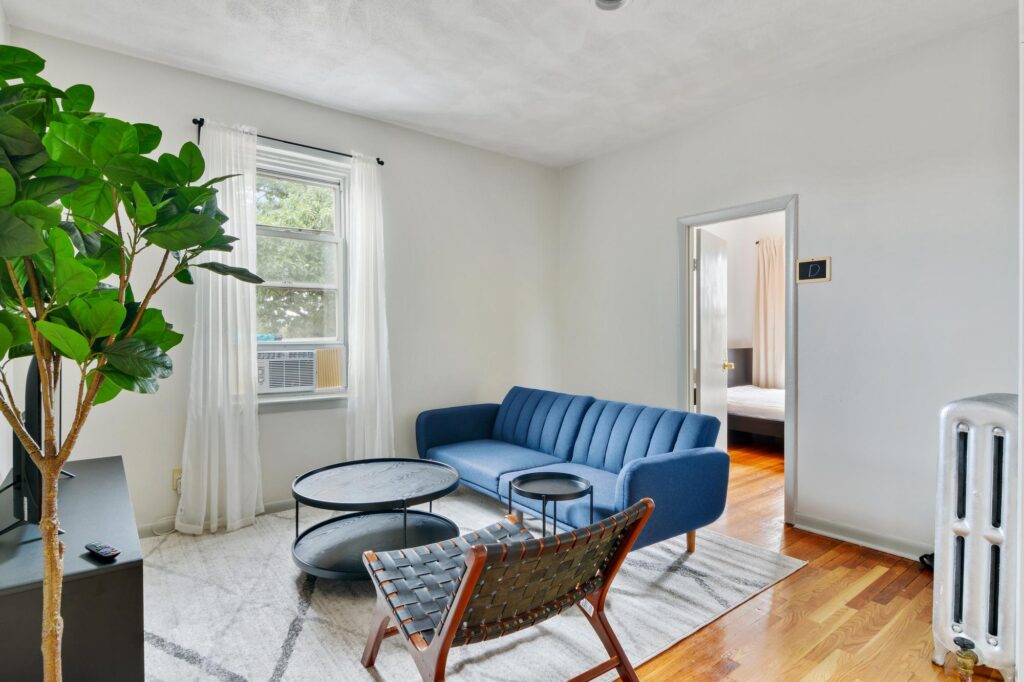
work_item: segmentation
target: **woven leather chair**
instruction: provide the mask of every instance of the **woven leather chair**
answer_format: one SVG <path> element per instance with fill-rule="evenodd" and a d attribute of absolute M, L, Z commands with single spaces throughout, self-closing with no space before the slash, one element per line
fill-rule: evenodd
<path fill-rule="evenodd" d="M 491 526 L 448 541 L 422 547 L 378 553 L 364 552 L 364 561 L 378 593 L 376 615 L 361 661 L 366 668 L 373 667 L 382 639 L 400 633 L 425 682 L 443 681 L 449 648 L 495 638 L 535 625 L 573 606 L 578 606 L 594 629 L 611 658 L 574 677 L 572 682 L 590 680 L 615 668 L 623 680 L 639 680 L 604 614 L 605 601 L 614 577 L 655 506 L 651 499 L 645 498 L 621 512 L 584 528 L 537 539 L 511 515 Z"/>

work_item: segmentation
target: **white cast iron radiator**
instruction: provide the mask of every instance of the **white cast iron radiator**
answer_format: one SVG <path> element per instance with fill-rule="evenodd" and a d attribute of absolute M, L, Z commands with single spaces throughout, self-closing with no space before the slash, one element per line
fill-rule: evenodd
<path fill-rule="evenodd" d="M 952 402 L 942 410 L 936 527 L 933 611 L 934 662 L 942 665 L 947 652 L 973 648 L 981 664 L 999 670 L 1007 681 L 1015 678 L 1015 555 L 1020 538 L 1017 517 L 1016 497 L 1018 432 L 1018 396 L 1010 394 L 989 394 Z"/>

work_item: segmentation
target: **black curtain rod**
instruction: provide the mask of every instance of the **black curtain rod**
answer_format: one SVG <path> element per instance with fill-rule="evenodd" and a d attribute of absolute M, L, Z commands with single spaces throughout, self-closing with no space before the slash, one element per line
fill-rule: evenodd
<path fill-rule="evenodd" d="M 314 146 L 282 139 L 265 135 L 257 134 L 258 138 L 279 142 L 290 145 L 350 158 L 354 158 L 352 154 L 326 149 Z M 201 137 L 201 131 L 204 124 L 205 126 L 205 117 L 192 118 L 192 123 L 197 126 L 197 143 Z M 385 161 L 378 157 L 376 159 L 378 165 L 383 166 Z"/>

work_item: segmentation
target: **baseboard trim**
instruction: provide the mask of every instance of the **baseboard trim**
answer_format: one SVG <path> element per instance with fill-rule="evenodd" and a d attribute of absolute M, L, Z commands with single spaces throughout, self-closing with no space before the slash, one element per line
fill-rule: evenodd
<path fill-rule="evenodd" d="M 295 503 L 295 499 L 287 499 L 264 503 L 264 513 L 274 513 L 294 509 Z"/>
<path fill-rule="evenodd" d="M 877 550 L 916 561 L 921 555 L 933 552 L 933 547 L 901 538 L 885 536 L 842 524 L 821 519 L 797 512 L 794 516 L 794 526 L 799 529 Z"/>
<path fill-rule="evenodd" d="M 156 535 L 158 530 L 160 534 L 166 534 L 174 529 L 174 516 L 169 516 L 155 522 L 138 526 L 138 533 L 140 538 L 150 537 Z M 286 499 L 270 502 L 264 504 L 264 514 L 269 513 L 274 513 L 289 510 L 294 508 L 295 503 L 294 499 Z"/>

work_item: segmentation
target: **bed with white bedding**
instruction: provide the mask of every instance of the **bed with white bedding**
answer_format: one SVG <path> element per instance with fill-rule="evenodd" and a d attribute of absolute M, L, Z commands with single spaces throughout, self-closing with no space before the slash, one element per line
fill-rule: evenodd
<path fill-rule="evenodd" d="M 728 411 L 730 416 L 734 415 L 778 421 L 785 421 L 785 389 L 762 388 L 753 385 L 729 386 L 727 395 Z"/>
<path fill-rule="evenodd" d="M 759 387 L 752 384 L 752 348 L 737 348 L 729 350 L 729 359 L 733 366 L 729 373 L 727 399 L 728 431 L 771 437 L 779 439 L 784 438 L 785 408 L 785 389 L 772 389 Z"/>

